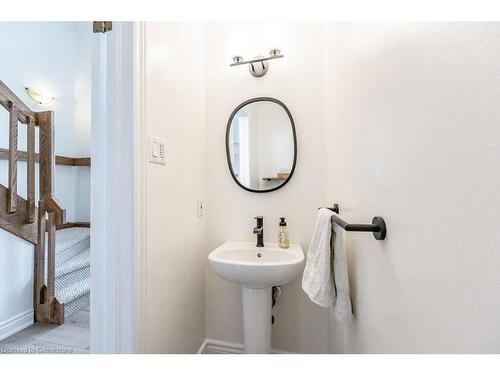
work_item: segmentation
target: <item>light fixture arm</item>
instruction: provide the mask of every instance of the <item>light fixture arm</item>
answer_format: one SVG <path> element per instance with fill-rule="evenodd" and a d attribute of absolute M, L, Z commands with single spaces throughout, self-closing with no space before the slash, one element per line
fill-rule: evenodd
<path fill-rule="evenodd" d="M 230 64 L 231 67 L 249 64 L 249 70 L 252 75 L 253 76 L 258 78 L 264 76 L 268 72 L 269 68 L 268 61 L 274 59 L 283 58 L 284 56 L 278 49 L 274 49 L 269 52 L 269 57 L 258 56 L 250 60 L 245 60 L 240 56 L 233 56 L 233 63 Z M 260 65 L 253 65 L 260 62 Z"/>
<path fill-rule="evenodd" d="M 268 57 L 256 58 L 250 60 L 234 62 L 230 64 L 231 67 L 236 66 L 242 65 L 249 64 L 266 61 L 281 58 L 282 58 L 285 56 L 282 54 L 274 56 L 272 56 Z"/>

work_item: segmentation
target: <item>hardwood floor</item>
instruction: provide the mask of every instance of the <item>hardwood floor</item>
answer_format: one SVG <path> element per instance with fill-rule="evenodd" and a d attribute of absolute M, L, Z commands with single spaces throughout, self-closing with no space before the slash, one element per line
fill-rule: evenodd
<path fill-rule="evenodd" d="M 65 324 L 60 326 L 55 326 L 41 323 L 37 323 L 0 342 L 0 354 L 88 354 L 90 350 L 89 336 L 90 320 L 90 313 L 88 308 L 66 318 Z"/>

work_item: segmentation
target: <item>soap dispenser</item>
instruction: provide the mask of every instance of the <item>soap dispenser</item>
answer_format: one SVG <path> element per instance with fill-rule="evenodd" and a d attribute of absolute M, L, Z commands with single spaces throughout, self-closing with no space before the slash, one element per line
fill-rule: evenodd
<path fill-rule="evenodd" d="M 278 235 L 278 243 L 280 248 L 287 249 L 289 248 L 289 238 L 287 228 L 287 224 L 284 217 L 281 217 L 280 219 Z"/>

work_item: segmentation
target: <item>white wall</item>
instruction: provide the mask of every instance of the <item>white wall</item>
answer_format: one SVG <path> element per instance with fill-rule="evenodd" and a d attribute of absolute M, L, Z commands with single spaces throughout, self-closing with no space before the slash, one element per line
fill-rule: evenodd
<path fill-rule="evenodd" d="M 16 319 L 16 317 L 22 314 L 28 314 L 33 311 L 33 263 L 34 259 L 33 254 L 33 246 L 18 238 L 4 231 L 0 231 L 0 282 L 2 286 L 0 289 L 0 332 L 5 329 L 4 337 L 11 330 L 7 330 L 8 323 Z"/>
<path fill-rule="evenodd" d="M 146 77 L 147 81 L 146 96 L 147 127 L 149 134 L 157 136 L 166 140 L 166 166 L 149 164 L 147 170 L 147 297 L 147 351 L 161 353 L 193 353 L 197 351 L 205 338 L 204 271 L 206 261 L 205 232 L 205 219 L 197 217 L 197 199 L 204 196 L 205 135 L 204 130 L 204 80 L 203 57 L 204 45 L 203 28 L 201 24 L 180 23 L 146 23 Z"/>
<path fill-rule="evenodd" d="M 90 140 L 76 142 L 75 131 L 75 123 L 80 129 L 85 124 L 79 120 L 84 112 L 90 113 L 90 108 L 83 103 L 79 112 L 75 113 L 77 93 L 88 90 L 90 77 L 85 81 L 85 74 L 81 74 L 79 89 L 75 83 L 77 67 L 90 62 L 90 52 L 83 43 L 85 36 L 90 39 L 90 34 L 83 34 L 79 23 L 0 22 L 0 50 L 2 54 L 0 61 L 0 79 L 8 86 L 29 106 L 36 111 L 55 110 L 55 150 L 57 155 L 76 156 L 76 143 L 85 144 Z M 33 247 L 0 229 L 0 275 L 6 288 L 0 288 L 0 323 L 32 307 Z M 55 195 L 67 210 L 68 221 L 81 220 L 77 212 L 77 206 L 84 206 L 75 192 L 76 172 L 74 167 L 57 166 L 56 171 Z M 29 98 L 23 89 L 27 86 L 50 92 L 57 98 L 52 105 L 44 107 L 38 105 Z M 2 108 L 0 112 L 0 147 L 8 149 L 8 113 Z M 26 196 L 26 164 L 21 161 L 18 165 L 18 190 L 20 195 Z M 0 183 L 7 186 L 7 161 L 0 161 Z M 19 144 L 20 150 L 26 150 L 26 128 L 21 125 Z M 88 201 L 88 195 L 83 198 L 82 202 Z M 38 186 L 35 193 L 38 200 Z"/>
<path fill-rule="evenodd" d="M 337 343 L 330 348 L 336 352 L 446 353 L 451 352 L 485 353 L 500 352 L 500 317 L 498 304 L 500 277 L 498 214 L 500 207 L 500 107 L 497 102 L 500 95 L 500 23 L 436 24 L 333 24 L 326 26 L 325 51 L 325 116 L 327 151 L 325 199 L 339 202 L 346 218 L 356 222 L 368 222 L 373 215 L 384 215 L 388 228 L 387 240 L 377 242 L 369 235 L 355 234 L 350 237 L 348 254 L 355 321 L 343 331 L 344 343 Z M 341 334 L 342 329 L 332 319 L 330 335 Z"/>
<path fill-rule="evenodd" d="M 323 28 L 321 23 L 266 24 L 250 23 L 214 23 L 206 25 L 206 49 L 205 53 L 206 69 L 206 137 L 207 241 L 204 257 L 214 248 L 227 241 L 254 241 L 257 237 L 251 232 L 255 224 L 254 215 L 264 215 L 265 241 L 277 242 L 279 216 L 286 216 L 292 242 L 299 242 L 305 250 L 311 238 L 317 208 L 323 204 L 324 181 L 323 82 Z M 288 107 L 295 121 L 298 140 L 298 156 L 296 173 L 290 182 L 283 188 L 275 192 L 263 194 L 250 193 L 236 186 L 227 167 L 225 148 L 225 131 L 229 115 L 238 104 L 250 98 L 259 96 L 271 96 L 283 101 Z M 300 289 L 300 277 L 283 288 L 283 293 L 274 310 L 276 321 L 273 327 L 273 348 L 295 352 L 323 353 L 328 351 L 328 311 L 311 304 Z M 243 342 L 241 300 L 240 287 L 222 280 L 207 266 L 206 293 L 207 338 L 239 343 Z M 230 68 L 229 64 L 234 55 L 241 55 L 248 59 L 260 54 L 266 54 L 273 48 L 281 48 L 286 58 L 271 61 L 269 74 L 258 79 L 251 76 L 246 66 Z"/>
<path fill-rule="evenodd" d="M 76 56 L 75 89 L 75 106 L 74 110 L 75 124 L 74 130 L 75 140 L 75 147 L 72 153 L 73 156 L 88 157 L 91 155 L 91 86 L 91 52 L 92 22 L 79 22 L 75 24 L 77 43 Z M 90 222 L 90 168 L 86 167 L 74 168 L 76 176 L 75 183 L 75 221 Z"/>

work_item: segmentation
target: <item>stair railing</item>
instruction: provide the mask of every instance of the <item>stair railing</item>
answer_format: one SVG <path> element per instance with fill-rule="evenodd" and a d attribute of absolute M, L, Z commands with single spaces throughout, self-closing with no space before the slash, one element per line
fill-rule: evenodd
<path fill-rule="evenodd" d="M 30 242 L 35 245 L 34 298 L 35 320 L 48 323 L 62 324 L 64 320 L 64 305 L 60 304 L 55 295 L 55 234 L 56 226 L 65 223 L 65 210 L 53 195 L 55 158 L 54 149 L 54 111 L 33 112 L 0 80 L 0 103 L 9 113 L 8 185 L 6 189 L 0 185 L 0 195 L 6 196 L 5 209 L 0 201 L 0 228 L 7 230 L 13 234 Z M 27 200 L 17 195 L 18 133 L 19 124 L 25 124 L 27 128 Z M 39 126 L 39 197 L 38 211 L 35 206 L 35 129 Z M 47 268 L 47 279 L 44 273 Z M 47 267 L 45 262 L 47 258 Z"/>

